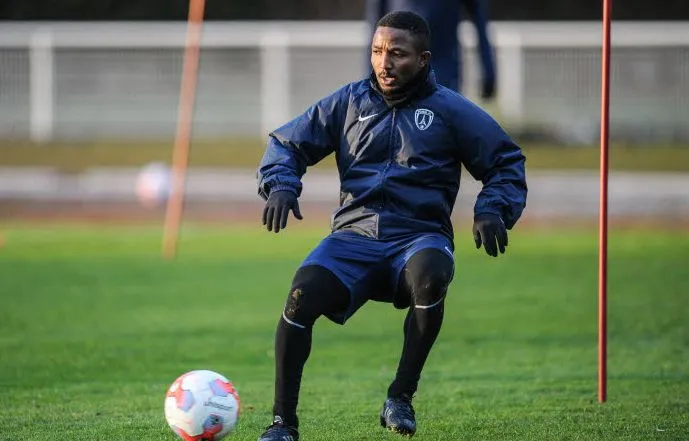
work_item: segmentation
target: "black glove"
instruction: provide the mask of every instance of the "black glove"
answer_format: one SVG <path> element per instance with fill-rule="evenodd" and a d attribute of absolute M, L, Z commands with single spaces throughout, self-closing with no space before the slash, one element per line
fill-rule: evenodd
<path fill-rule="evenodd" d="M 494 214 L 482 213 L 484 214 L 477 214 L 474 219 L 474 223 L 472 229 L 476 248 L 479 249 L 483 243 L 486 253 L 497 258 L 499 248 L 500 253 L 504 253 L 508 243 L 507 231 L 503 221 L 500 217 Z"/>
<path fill-rule="evenodd" d="M 492 77 L 488 78 L 484 78 L 482 81 L 481 94 L 481 98 L 486 101 L 490 100 L 494 97 L 495 93 L 495 78 Z"/>
<path fill-rule="evenodd" d="M 289 211 L 292 210 L 296 219 L 302 220 L 303 218 L 300 212 L 299 206 L 296 194 L 290 191 L 276 191 L 269 194 L 262 216 L 263 224 L 267 226 L 267 230 L 277 233 L 286 227 Z"/>

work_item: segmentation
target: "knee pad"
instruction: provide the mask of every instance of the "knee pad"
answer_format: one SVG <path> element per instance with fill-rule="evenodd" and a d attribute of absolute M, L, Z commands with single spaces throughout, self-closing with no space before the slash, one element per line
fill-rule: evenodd
<path fill-rule="evenodd" d="M 285 318 L 292 324 L 303 327 L 311 326 L 321 315 L 333 312 L 337 312 L 347 307 L 349 302 L 349 292 L 345 285 L 330 271 L 322 266 L 312 265 L 297 269 L 288 295 L 283 314 Z"/>
<path fill-rule="evenodd" d="M 417 253 L 410 259 L 405 267 L 403 280 L 407 291 L 411 298 L 413 305 L 418 308 L 426 308 L 435 306 L 441 303 L 444 298 L 453 275 L 454 262 L 450 257 L 440 250 L 434 249 L 424 249 Z"/>

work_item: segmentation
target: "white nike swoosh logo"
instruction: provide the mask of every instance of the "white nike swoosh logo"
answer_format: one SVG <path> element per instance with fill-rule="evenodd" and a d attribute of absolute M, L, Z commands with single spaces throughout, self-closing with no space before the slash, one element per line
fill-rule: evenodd
<path fill-rule="evenodd" d="M 358 121 L 365 121 L 371 118 L 372 118 L 377 115 L 377 114 L 378 113 L 374 114 L 363 117 L 360 115 L 359 114 Z"/>

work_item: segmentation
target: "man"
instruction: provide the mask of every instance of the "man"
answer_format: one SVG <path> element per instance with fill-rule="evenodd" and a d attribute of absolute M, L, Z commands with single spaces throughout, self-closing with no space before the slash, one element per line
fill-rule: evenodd
<path fill-rule="evenodd" d="M 390 386 L 379 420 L 385 428 L 410 436 L 417 431 L 412 401 L 425 362 L 442 324 L 445 294 L 454 274 L 452 211 L 459 188 L 461 163 L 484 185 L 476 201 L 473 231 L 477 249 L 482 245 L 491 257 L 505 252 L 507 233 L 521 215 L 526 197 L 524 158 L 519 148 L 489 115 L 459 94 L 437 84 L 430 69 L 429 28 L 423 18 L 409 11 L 389 13 L 378 22 L 372 42 L 372 73 L 369 79 L 348 84 L 270 134 L 268 145 L 259 168 L 259 194 L 267 200 L 262 219 L 268 230 L 278 232 L 286 227 L 289 211 L 302 220 L 297 200 L 302 188 L 300 179 L 309 167 L 334 151 L 341 181 L 340 206 L 333 216 L 332 231 L 306 258 L 295 274 L 276 333 L 275 352 L 276 369 L 274 419 L 258 440 L 263 441 L 298 441 L 297 405 L 302 373 L 311 349 L 313 323 L 322 315 L 342 325 L 368 300 L 388 301 L 398 308 L 409 308 L 406 316 L 403 349 L 396 375 Z"/>
<path fill-rule="evenodd" d="M 461 45 L 457 35 L 458 27 L 461 21 L 462 6 L 471 20 L 476 30 L 481 70 L 481 86 L 480 95 L 485 101 L 494 98 L 496 78 L 494 54 L 487 30 L 488 15 L 485 6 L 484 0 L 367 0 L 366 11 L 366 20 L 373 27 L 378 19 L 390 11 L 399 10 L 408 10 L 417 13 L 426 20 L 433 31 L 433 38 L 431 44 L 430 51 L 433 55 L 432 65 L 438 83 L 453 90 L 462 92 L 461 50 Z"/>

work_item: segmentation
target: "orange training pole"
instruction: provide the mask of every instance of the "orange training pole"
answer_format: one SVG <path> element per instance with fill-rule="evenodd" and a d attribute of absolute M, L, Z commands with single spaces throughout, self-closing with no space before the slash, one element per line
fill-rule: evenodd
<path fill-rule="evenodd" d="M 204 15 L 205 0 L 190 0 L 188 18 L 183 70 L 182 74 L 177 126 L 173 156 L 172 179 L 172 191 L 166 207 L 166 214 L 164 223 L 163 254 L 165 258 L 171 259 L 176 256 L 177 244 L 184 206 L 184 192 L 186 173 L 188 165 L 194 106 L 198 71 L 201 33 Z"/>
<path fill-rule="evenodd" d="M 598 385 L 598 402 L 605 402 L 607 398 L 607 255 L 608 225 L 608 176 L 609 106 L 610 84 L 610 57 L 611 35 L 611 6 L 612 0 L 603 0 L 603 31 L 602 64 L 601 115 L 600 150 L 600 208 L 599 231 L 599 313 L 598 317 L 599 331 L 599 347 L 598 354 L 599 362 Z"/>

